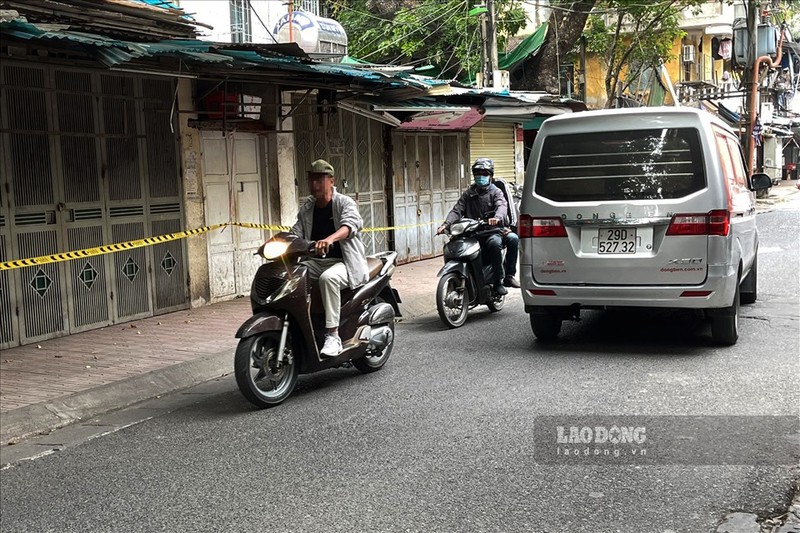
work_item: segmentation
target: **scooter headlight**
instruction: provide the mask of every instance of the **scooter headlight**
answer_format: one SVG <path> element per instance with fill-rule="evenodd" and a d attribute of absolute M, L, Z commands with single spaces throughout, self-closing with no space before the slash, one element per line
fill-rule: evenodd
<path fill-rule="evenodd" d="M 467 224 L 462 222 L 458 222 L 451 225 L 450 229 L 450 233 L 452 236 L 456 236 L 462 234 L 465 230 L 467 226 Z"/>
<path fill-rule="evenodd" d="M 268 260 L 272 260 L 284 254 L 288 248 L 290 243 L 283 241 L 270 241 L 265 244 L 263 248 L 263 256 Z"/>
<path fill-rule="evenodd" d="M 270 303 L 278 300 L 284 297 L 294 291 L 297 287 L 301 280 L 301 276 L 297 276 L 288 280 L 273 294 L 266 298 L 265 303 Z"/>

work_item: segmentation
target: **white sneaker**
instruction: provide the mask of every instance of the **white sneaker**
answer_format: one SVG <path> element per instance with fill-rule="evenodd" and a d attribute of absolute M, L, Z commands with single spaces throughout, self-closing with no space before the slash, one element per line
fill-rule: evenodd
<path fill-rule="evenodd" d="M 337 335 L 326 334 L 323 346 L 320 352 L 323 356 L 330 357 L 334 357 L 338 355 L 342 352 L 342 343 L 340 337 Z"/>

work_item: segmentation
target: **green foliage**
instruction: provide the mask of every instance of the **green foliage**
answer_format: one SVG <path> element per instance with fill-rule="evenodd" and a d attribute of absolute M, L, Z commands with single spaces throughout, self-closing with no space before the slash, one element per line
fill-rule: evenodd
<path fill-rule="evenodd" d="M 643 2 L 639 0 L 602 0 L 595 8 L 606 15 L 592 14 L 587 22 L 584 34 L 587 40 L 587 49 L 601 57 L 606 68 L 606 88 L 609 95 L 614 94 L 620 82 L 625 89 L 648 68 L 654 68 L 673 59 L 672 49 L 674 42 L 684 36 L 685 32 L 679 28 L 680 16 L 684 8 L 697 8 L 703 0 L 663 0 L 651 2 Z M 623 72 L 627 73 L 624 79 L 619 79 Z"/>
<path fill-rule="evenodd" d="M 342 24 L 349 37 L 349 56 L 375 63 L 410 64 L 417 66 L 432 65 L 445 77 L 454 77 L 479 70 L 481 47 L 479 29 L 480 17 L 467 15 L 472 6 L 468 0 L 427 0 L 407 1 L 392 14 L 378 15 L 369 10 L 373 5 L 367 0 L 327 0 L 334 18 Z M 497 17 L 498 49 L 503 51 L 508 35 L 514 34 L 525 25 L 525 13 L 517 0 L 494 0 Z"/>

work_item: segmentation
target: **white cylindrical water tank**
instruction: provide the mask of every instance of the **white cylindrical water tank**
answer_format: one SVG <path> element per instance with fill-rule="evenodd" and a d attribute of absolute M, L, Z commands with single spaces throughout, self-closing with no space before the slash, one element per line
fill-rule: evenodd
<path fill-rule="evenodd" d="M 318 54 L 322 57 L 337 60 L 347 54 L 347 46 L 348 40 L 344 29 L 337 21 L 328 18 L 318 17 L 314 14 L 302 11 L 293 11 L 291 15 L 287 13 L 277 23 L 273 32 L 278 42 L 282 43 L 295 42 L 309 55 Z"/>

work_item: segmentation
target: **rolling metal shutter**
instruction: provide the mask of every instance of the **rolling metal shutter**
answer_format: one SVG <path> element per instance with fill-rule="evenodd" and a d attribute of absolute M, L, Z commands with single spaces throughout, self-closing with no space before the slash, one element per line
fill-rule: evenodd
<path fill-rule="evenodd" d="M 507 122 L 488 122 L 484 119 L 469 130 L 469 140 L 470 166 L 478 157 L 487 157 L 493 159 L 495 167 L 495 177 L 510 182 L 516 181 L 515 162 L 515 124 Z"/>

